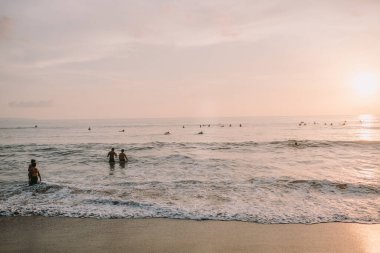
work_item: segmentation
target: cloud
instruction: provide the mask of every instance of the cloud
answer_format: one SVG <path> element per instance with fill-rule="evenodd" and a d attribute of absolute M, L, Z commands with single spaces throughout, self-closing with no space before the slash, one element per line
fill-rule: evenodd
<path fill-rule="evenodd" d="M 90 6 L 87 1 L 70 1 L 66 2 L 40 1 L 33 3 L 26 1 L 15 2 L 10 1 L 5 9 L 5 15 L 0 20 L 0 38 L 9 38 L 12 26 L 11 17 L 18 22 L 13 32 L 16 39 L 9 45 L 2 47 L 2 62 L 9 66 L 13 64 L 39 68 L 58 67 L 71 64 L 88 63 L 111 58 L 127 57 L 132 49 L 139 45 L 171 46 L 178 47 L 199 47 L 237 41 L 255 41 L 268 35 L 270 29 L 257 24 L 257 18 L 262 22 L 261 12 L 270 12 L 270 16 L 276 15 L 278 3 L 267 3 L 263 1 L 253 4 L 248 0 L 241 0 L 236 3 L 221 0 L 216 3 L 209 1 L 202 2 L 182 1 L 177 2 L 165 1 L 117 1 L 112 5 L 99 0 L 93 0 Z"/>
<path fill-rule="evenodd" d="M 42 108 L 51 107 L 53 106 L 53 102 L 50 100 L 43 100 L 39 101 L 13 101 L 8 104 L 10 107 L 15 108 Z"/>
<path fill-rule="evenodd" d="M 30 67 L 44 68 L 75 64 L 91 64 L 99 61 L 127 57 L 134 48 L 147 45 L 182 48 L 201 47 L 235 43 L 257 43 L 263 40 L 275 41 L 280 37 L 288 37 L 296 43 L 308 43 L 325 38 L 330 40 L 350 32 L 357 33 L 361 30 L 377 31 L 378 15 L 368 10 L 363 3 L 357 9 L 370 15 L 363 16 L 361 23 L 342 10 L 334 7 L 341 1 L 337 0 L 332 3 L 314 2 L 311 7 L 308 1 L 295 4 L 291 1 L 273 0 L 260 0 L 256 1 L 246 0 L 231 1 L 227 0 L 209 1 L 179 1 L 115 0 L 112 5 L 102 0 L 82 1 L 75 0 L 61 1 L 40 0 L 42 1 L 9 1 L 4 16 L 0 18 L 0 39 L 9 38 L 11 30 L 15 39 L 6 47 L 0 48 L 4 65 L 18 64 Z M 17 20 L 17 27 L 12 28 L 12 19 Z M 310 40 L 299 42 L 299 36 Z M 356 7 L 355 0 L 350 0 L 351 5 Z M 355 27 L 358 31 L 351 31 Z M 376 29 L 371 28 L 371 23 Z"/>

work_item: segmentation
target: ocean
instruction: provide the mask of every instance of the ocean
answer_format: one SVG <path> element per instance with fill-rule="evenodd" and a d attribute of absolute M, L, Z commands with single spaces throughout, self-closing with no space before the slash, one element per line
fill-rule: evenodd
<path fill-rule="evenodd" d="M 305 224 L 330 222 L 380 223 L 380 117 L 368 115 L 356 116 L 294 117 L 269 117 L 202 119 L 139 119 L 85 120 L 28 120 L 0 119 L 0 216 L 27 216 L 31 215 L 106 218 L 148 218 L 157 217 L 202 220 L 232 220 L 262 223 L 296 223 Z M 31 159 L 36 159 L 43 183 L 28 187 L 27 170 Z M 130 162 L 124 164 L 108 162 L 107 154 L 113 146 L 118 154 L 123 148 Z"/>

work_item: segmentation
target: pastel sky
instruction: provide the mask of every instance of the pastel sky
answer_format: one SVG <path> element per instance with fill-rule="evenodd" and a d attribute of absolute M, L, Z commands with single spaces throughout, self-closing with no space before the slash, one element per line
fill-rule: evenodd
<path fill-rule="evenodd" d="M 101 0 L 0 0 L 0 117 L 23 117 L 44 119 L 77 118 L 199 117 L 240 116 L 330 115 L 334 114 L 347 115 L 367 113 L 380 114 L 380 1 L 376 0 L 212 0 L 178 0 L 174 1 L 158 0 Z M 370 84 L 361 84 L 360 72 L 370 76 Z"/>

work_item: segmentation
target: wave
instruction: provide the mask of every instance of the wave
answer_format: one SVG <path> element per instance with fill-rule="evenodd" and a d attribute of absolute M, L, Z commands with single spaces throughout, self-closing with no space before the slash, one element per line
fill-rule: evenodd
<path fill-rule="evenodd" d="M 293 179 L 278 179 L 274 180 L 262 179 L 257 179 L 255 178 L 248 180 L 248 182 L 258 187 L 273 186 L 277 188 L 299 190 L 304 190 L 310 189 L 322 192 L 325 194 L 337 194 L 335 193 L 344 194 L 380 194 L 380 189 L 379 185 L 364 184 L 358 183 L 354 183 L 340 182 L 325 180 L 315 180 Z"/>
<path fill-rule="evenodd" d="M 135 151 L 156 150 L 166 148 L 171 148 L 180 150 L 183 149 L 196 149 L 219 150 L 229 150 L 249 148 L 272 147 L 276 148 L 280 147 L 285 148 L 314 148 L 337 147 L 369 147 L 380 148 L 380 141 L 367 141 L 363 140 L 353 141 L 338 141 L 316 140 L 298 140 L 295 139 L 291 140 L 287 140 L 263 142 L 248 141 L 238 142 L 157 142 L 159 141 L 142 143 L 127 143 L 123 144 L 117 143 L 113 144 L 95 143 L 67 144 L 18 144 L 0 145 L 0 151 L 13 150 L 11 151 L 24 150 L 32 150 L 38 152 L 58 152 L 62 152 L 62 155 L 69 154 L 71 154 L 72 150 L 104 150 L 105 153 L 110 147 L 114 147 L 118 149 L 124 148 L 127 151 Z"/>
<path fill-rule="evenodd" d="M 118 196 L 125 189 L 131 190 L 136 189 L 176 189 L 180 188 L 185 189 L 216 189 L 221 192 L 227 192 L 239 190 L 244 190 L 250 188 L 270 190 L 270 192 L 283 192 L 288 190 L 303 192 L 311 190 L 318 192 L 323 193 L 323 196 L 342 194 L 356 196 L 364 195 L 368 196 L 371 195 L 380 196 L 380 185 L 364 183 L 354 183 L 324 180 L 312 180 L 288 178 L 253 178 L 246 181 L 233 181 L 229 180 L 221 181 L 206 181 L 191 179 L 186 180 L 164 181 L 144 181 L 140 182 L 128 181 L 108 184 L 104 184 L 101 188 L 89 185 L 85 186 L 75 185 L 56 184 L 44 182 L 30 187 L 24 181 L 20 181 L 12 183 L 2 183 L 0 188 L 1 196 L 0 200 L 4 200 L 14 196 L 23 194 L 27 192 L 35 194 L 53 194 L 63 190 L 72 195 L 85 194 L 91 194 L 99 196 Z"/>
<path fill-rule="evenodd" d="M 37 127 L 31 126 L 29 127 L 0 127 L 0 130 L 14 130 L 29 129 L 34 129 Z"/>
<path fill-rule="evenodd" d="M 167 182 L 156 181 L 134 182 L 124 182 L 96 187 L 76 185 L 61 185 L 48 182 L 30 187 L 20 182 L 0 187 L 1 195 L 5 197 L 0 199 L 0 216 L 31 215 L 81 217 L 108 218 L 146 218 L 150 217 L 204 220 L 233 220 L 263 223 L 298 223 L 305 224 L 327 222 L 343 222 L 380 223 L 377 213 L 373 211 L 379 207 L 375 200 L 379 198 L 380 191 L 378 186 L 323 180 L 309 180 L 289 178 L 254 178 L 249 180 L 239 182 L 227 181 L 204 181 L 192 179 Z M 352 205 L 350 199 L 361 200 L 360 205 Z M 237 200 L 236 193 L 240 196 Z"/>

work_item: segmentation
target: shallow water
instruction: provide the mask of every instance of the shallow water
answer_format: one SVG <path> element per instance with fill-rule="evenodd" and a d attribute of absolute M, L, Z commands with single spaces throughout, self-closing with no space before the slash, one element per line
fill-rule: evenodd
<path fill-rule="evenodd" d="M 0 120 L 0 215 L 34 215 L 109 218 L 136 217 L 164 217 L 188 219 L 240 220 L 264 223 L 298 223 L 347 222 L 380 223 L 380 122 L 378 117 L 346 117 L 291 118 L 287 117 L 268 118 L 178 119 L 54 121 Z M 30 187 L 27 184 L 27 166 L 31 158 L 37 159 L 44 183 Z M 125 164 L 109 164 L 106 155 L 112 146 L 119 152 L 123 147 L 130 161 Z M 306 125 L 299 126 L 299 121 L 305 121 Z M 164 135 L 169 130 L 171 135 Z M 91 125 L 91 131 L 86 130 Z"/>

